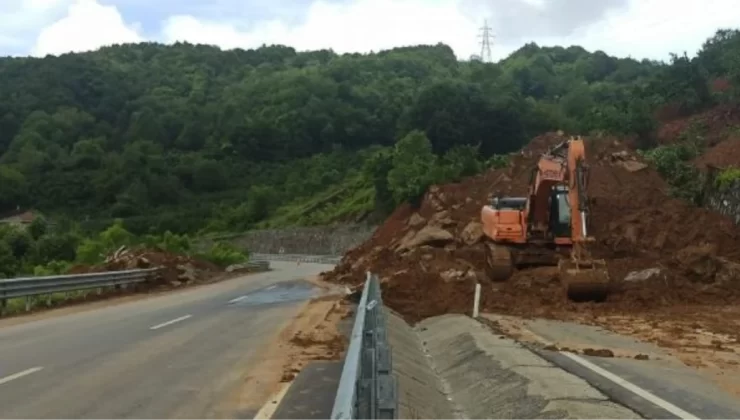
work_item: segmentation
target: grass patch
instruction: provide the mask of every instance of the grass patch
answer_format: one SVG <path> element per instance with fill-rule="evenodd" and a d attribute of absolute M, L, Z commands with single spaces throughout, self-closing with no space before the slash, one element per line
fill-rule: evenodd
<path fill-rule="evenodd" d="M 53 293 L 50 295 L 41 295 L 8 299 L 3 315 L 7 316 L 27 313 L 26 308 L 27 299 L 30 300 L 30 309 L 29 313 L 36 309 L 42 309 L 51 308 L 66 303 L 84 301 L 89 295 L 97 296 L 97 289 L 87 289 L 75 291 Z M 109 293 L 115 289 L 112 288 L 103 288 L 102 295 Z"/>
<path fill-rule="evenodd" d="M 721 190 L 725 190 L 735 184 L 740 178 L 740 168 L 734 167 L 728 167 L 720 172 L 715 179 L 715 187 Z"/>
<path fill-rule="evenodd" d="M 277 228 L 291 226 L 309 226 L 326 225 L 335 222 L 358 220 L 371 213 L 374 207 L 374 188 L 366 182 L 360 174 L 356 174 L 347 178 L 342 184 L 330 187 L 325 191 L 310 198 L 297 199 L 276 209 L 269 218 L 259 223 L 257 228 Z"/>

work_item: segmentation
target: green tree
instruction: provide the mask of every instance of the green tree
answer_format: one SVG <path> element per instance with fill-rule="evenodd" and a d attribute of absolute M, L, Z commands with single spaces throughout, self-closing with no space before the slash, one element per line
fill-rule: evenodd
<path fill-rule="evenodd" d="M 374 204 L 376 209 L 387 214 L 392 210 L 395 203 L 393 194 L 389 184 L 389 173 L 393 167 L 393 163 L 392 158 L 394 150 L 384 149 L 376 152 L 365 162 L 363 170 L 364 177 L 370 181 L 374 191 Z"/>
<path fill-rule="evenodd" d="M 42 216 L 38 216 L 30 223 L 28 227 L 28 231 L 34 240 L 38 240 L 40 238 L 48 232 L 48 223 L 46 219 Z"/>
<path fill-rule="evenodd" d="M 0 241 L 0 275 L 6 278 L 15 276 L 18 271 L 19 265 L 19 260 L 14 256 L 13 251 L 11 247 L 8 243 L 4 241 Z"/>
<path fill-rule="evenodd" d="M 31 248 L 33 244 L 33 239 L 29 233 L 25 229 L 13 227 L 5 235 L 4 240 L 9 245 L 14 257 L 19 260 L 23 259 Z"/>
<path fill-rule="evenodd" d="M 530 42 L 496 64 L 458 60 L 450 47 L 443 44 L 402 47 L 366 54 L 337 54 L 329 50 L 297 52 L 293 47 L 279 45 L 224 51 L 216 47 L 178 43 L 171 45 L 144 43 L 106 47 L 93 52 L 36 58 L 0 57 L 0 211 L 29 207 L 57 216 L 82 220 L 85 229 L 98 230 L 122 217 L 127 230 L 135 234 L 167 231 L 180 234 L 218 225 L 225 229 L 247 229 L 280 217 L 282 223 L 361 218 L 364 211 L 389 212 L 400 197 L 418 195 L 425 184 L 453 179 L 474 171 L 479 161 L 518 150 L 529 138 L 558 128 L 572 133 L 596 131 L 639 136 L 642 147 L 652 147 L 657 123 L 653 115 L 669 118 L 702 110 L 720 101 L 737 101 L 740 83 L 740 37 L 735 29 L 722 29 L 706 41 L 696 58 L 676 54 L 669 62 L 617 58 L 578 47 L 543 47 Z M 400 172 L 424 166 L 389 150 L 386 163 L 373 154 L 415 131 L 423 132 L 431 143 L 430 175 L 416 179 L 414 188 L 401 188 Z M 406 168 L 395 167 L 396 160 L 410 160 Z"/>
<path fill-rule="evenodd" d="M 422 131 L 414 130 L 396 143 L 392 159 L 392 167 L 388 173 L 388 186 L 397 204 L 408 200 L 413 204 L 418 205 L 428 187 L 436 181 L 438 173 L 437 158 L 432 151 L 432 144 Z"/>
<path fill-rule="evenodd" d="M 78 237 L 71 233 L 55 233 L 41 236 L 34 244 L 35 263 L 42 264 L 51 261 L 66 261 L 70 262 L 75 260 L 77 256 L 77 249 L 79 242 Z M 87 260 L 91 262 L 98 262 L 94 260 Z"/>
<path fill-rule="evenodd" d="M 7 210 L 22 206 L 28 203 L 29 199 L 27 194 L 28 186 L 24 175 L 17 170 L 11 167 L 0 164 L 0 209 Z"/>

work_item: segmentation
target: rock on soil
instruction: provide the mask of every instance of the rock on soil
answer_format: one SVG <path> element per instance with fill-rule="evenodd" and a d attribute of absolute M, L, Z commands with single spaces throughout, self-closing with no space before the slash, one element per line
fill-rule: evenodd
<path fill-rule="evenodd" d="M 400 207 L 380 226 L 369 240 L 347 253 L 339 265 L 323 277 L 327 281 L 355 286 L 362 284 L 367 269 L 381 276 L 385 303 L 412 322 L 441 313 L 470 313 L 475 282 L 483 284 L 481 310 L 523 316 L 537 316 L 563 319 L 575 312 L 595 315 L 659 311 L 689 305 L 728 305 L 740 301 L 739 266 L 733 261 L 740 261 L 740 229 L 728 218 L 669 197 L 667 184 L 618 138 L 586 138 L 591 170 L 589 192 L 592 202 L 591 234 L 597 238 L 592 250 L 596 258 L 606 258 L 615 289 L 606 302 L 577 304 L 568 301 L 559 283 L 556 267 L 543 267 L 518 271 L 505 283 L 491 283 L 485 277 L 485 256 L 479 220 L 481 207 L 496 193 L 525 196 L 531 169 L 541 153 L 564 139 L 558 132 L 536 137 L 522 152 L 513 156 L 508 168 L 491 170 L 456 183 L 431 187 L 417 210 L 405 205 Z M 623 281 L 629 274 L 648 269 L 658 270 L 638 281 Z"/>
<path fill-rule="evenodd" d="M 740 107 L 734 104 L 725 104 L 686 118 L 676 119 L 666 123 L 662 126 L 658 132 L 658 140 L 659 144 L 671 144 L 681 137 L 681 135 L 694 126 L 701 128 L 705 143 L 711 147 L 722 141 L 728 135 L 728 129 L 740 126 Z"/>
<path fill-rule="evenodd" d="M 704 168 L 708 166 L 718 167 L 722 168 L 731 166 L 736 167 L 740 167 L 740 135 L 734 134 L 729 138 L 722 141 L 705 151 L 702 155 L 695 159 L 693 163 L 700 168 Z"/>

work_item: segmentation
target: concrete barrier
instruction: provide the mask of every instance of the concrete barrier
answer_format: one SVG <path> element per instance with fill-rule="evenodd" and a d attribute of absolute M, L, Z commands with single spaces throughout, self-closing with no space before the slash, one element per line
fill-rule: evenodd
<path fill-rule="evenodd" d="M 495 334 L 486 326 L 469 317 L 461 315 L 444 315 L 425 320 L 418 324 L 419 336 L 431 358 L 435 373 L 448 391 L 458 418 L 641 418 L 638 414 L 616 403 L 582 379 L 555 366 L 515 341 Z"/>

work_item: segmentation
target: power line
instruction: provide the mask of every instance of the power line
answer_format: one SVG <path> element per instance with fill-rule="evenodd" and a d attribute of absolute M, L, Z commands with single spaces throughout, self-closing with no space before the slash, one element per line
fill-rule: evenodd
<path fill-rule="evenodd" d="M 477 36 L 481 39 L 480 43 L 481 47 L 480 59 L 484 62 L 492 62 L 491 46 L 494 36 L 492 32 L 492 28 L 488 26 L 487 20 L 484 20 L 484 26 L 478 29 L 482 32 Z"/>

